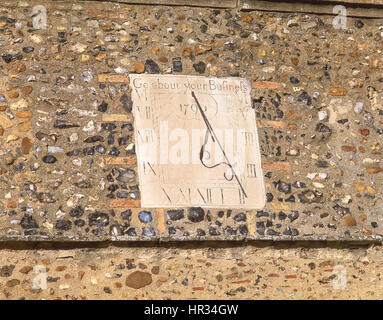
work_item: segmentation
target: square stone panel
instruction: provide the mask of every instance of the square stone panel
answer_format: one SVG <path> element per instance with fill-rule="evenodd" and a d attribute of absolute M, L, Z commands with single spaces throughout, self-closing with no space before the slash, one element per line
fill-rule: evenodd
<path fill-rule="evenodd" d="M 137 154 L 142 207 L 169 208 L 195 207 L 233 209 L 263 209 L 265 202 L 265 195 L 255 115 L 250 96 L 251 85 L 244 79 L 226 78 L 222 79 L 190 76 L 131 75 L 131 79 L 133 107 L 134 111 Z"/>

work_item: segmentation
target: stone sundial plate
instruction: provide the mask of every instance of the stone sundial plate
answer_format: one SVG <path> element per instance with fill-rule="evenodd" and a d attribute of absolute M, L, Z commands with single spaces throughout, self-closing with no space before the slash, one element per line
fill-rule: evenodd
<path fill-rule="evenodd" d="M 139 181 L 141 196 L 141 207 L 158 208 L 200 207 L 209 208 L 262 209 L 265 203 L 265 192 L 261 165 L 260 152 L 254 110 L 251 103 L 250 93 L 251 87 L 247 80 L 239 78 L 213 78 L 179 75 L 145 75 L 130 75 L 135 125 L 135 132 Z"/>

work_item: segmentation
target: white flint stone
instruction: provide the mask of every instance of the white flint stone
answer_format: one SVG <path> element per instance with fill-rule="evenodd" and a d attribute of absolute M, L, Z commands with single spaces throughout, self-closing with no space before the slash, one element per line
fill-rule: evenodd
<path fill-rule="evenodd" d="M 321 121 L 326 120 L 328 115 L 327 116 L 327 112 L 324 110 L 322 110 L 318 112 L 318 120 Z"/>
<path fill-rule="evenodd" d="M 363 102 L 357 102 L 354 108 L 354 112 L 357 114 L 361 113 L 361 112 L 363 109 Z"/>

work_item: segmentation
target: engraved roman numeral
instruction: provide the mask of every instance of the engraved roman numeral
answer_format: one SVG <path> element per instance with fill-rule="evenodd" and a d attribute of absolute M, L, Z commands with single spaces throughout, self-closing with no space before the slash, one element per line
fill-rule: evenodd
<path fill-rule="evenodd" d="M 153 130 L 151 129 L 145 129 L 137 131 L 140 138 L 142 142 L 147 143 L 152 143 L 154 140 Z"/>
<path fill-rule="evenodd" d="M 171 199 L 168 194 L 164 188 L 162 188 L 162 190 L 166 197 L 169 201 L 171 203 L 172 203 Z"/>
<path fill-rule="evenodd" d="M 245 202 L 245 196 L 241 189 L 240 188 L 238 189 L 239 195 L 239 202 L 240 204 L 244 204 Z"/>
<path fill-rule="evenodd" d="M 146 119 L 152 119 L 152 112 L 153 114 L 152 106 L 147 106 L 143 107 L 139 106 L 136 106 L 137 109 L 141 117 L 144 117 Z"/>
<path fill-rule="evenodd" d="M 183 198 L 186 203 L 190 203 L 190 188 L 185 190 L 184 192 L 181 188 L 179 188 L 179 192 L 180 192 Z M 185 194 L 188 194 L 188 198 L 187 198 Z"/>
<path fill-rule="evenodd" d="M 197 191 L 199 194 L 205 205 L 206 204 L 211 204 L 212 202 L 212 190 L 209 188 L 206 189 L 206 195 L 204 196 L 199 188 L 197 188 Z"/>
<path fill-rule="evenodd" d="M 244 120 L 248 119 L 247 118 L 248 110 L 247 108 L 245 109 L 240 109 L 240 113 L 241 113 Z"/>
<path fill-rule="evenodd" d="M 212 203 L 212 190 L 208 188 L 206 191 L 206 195 L 207 201 L 208 203 Z"/>
<path fill-rule="evenodd" d="M 247 164 L 247 177 L 251 178 L 255 178 L 256 176 L 256 165 L 254 164 Z"/>
<path fill-rule="evenodd" d="M 255 140 L 255 138 L 254 133 L 250 132 L 243 132 L 243 136 L 245 144 L 246 145 L 253 145 Z"/>
<path fill-rule="evenodd" d="M 151 163 L 147 161 L 143 161 L 142 163 L 144 174 L 152 174 L 157 175 L 156 171 L 154 169 L 154 164 L 151 164 Z"/>
<path fill-rule="evenodd" d="M 151 119 L 152 117 L 152 107 L 150 106 L 145 106 L 145 115 L 146 119 Z"/>

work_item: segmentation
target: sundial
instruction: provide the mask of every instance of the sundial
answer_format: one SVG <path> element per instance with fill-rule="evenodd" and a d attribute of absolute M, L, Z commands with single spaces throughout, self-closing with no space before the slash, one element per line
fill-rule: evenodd
<path fill-rule="evenodd" d="M 247 80 L 239 78 L 211 78 L 194 76 L 154 75 L 130 75 L 135 123 L 135 133 L 139 179 L 141 194 L 141 206 L 149 208 L 175 208 L 195 206 L 210 208 L 257 209 L 263 208 L 265 203 L 265 193 L 255 115 L 251 102 L 250 92 L 251 88 Z"/>

